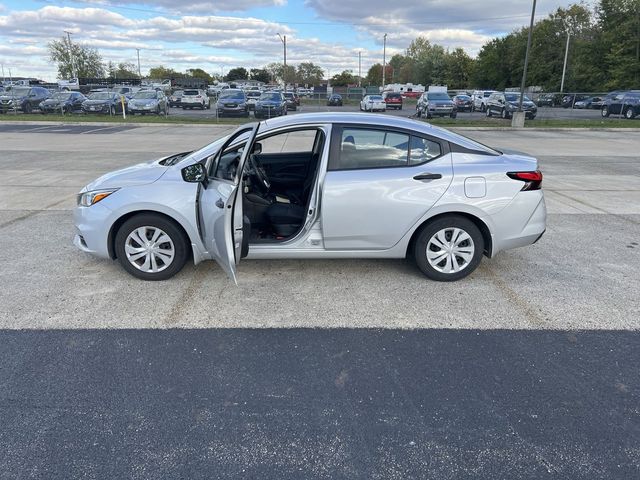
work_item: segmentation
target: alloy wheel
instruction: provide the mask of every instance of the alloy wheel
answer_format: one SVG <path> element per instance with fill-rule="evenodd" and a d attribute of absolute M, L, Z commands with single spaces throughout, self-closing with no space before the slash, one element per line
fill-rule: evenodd
<path fill-rule="evenodd" d="M 157 227 L 151 226 L 141 226 L 130 232 L 125 241 L 124 249 L 128 260 L 135 268 L 146 273 L 156 273 L 165 270 L 173 261 L 175 254 L 175 247 L 173 241 L 164 231 Z"/>
<path fill-rule="evenodd" d="M 473 259 L 475 251 L 475 245 L 470 235 L 462 229 L 457 227 L 448 227 L 437 232 L 428 240 L 426 251 L 428 261 L 432 268 L 439 272 L 447 274 L 459 272 L 467 267 Z"/>

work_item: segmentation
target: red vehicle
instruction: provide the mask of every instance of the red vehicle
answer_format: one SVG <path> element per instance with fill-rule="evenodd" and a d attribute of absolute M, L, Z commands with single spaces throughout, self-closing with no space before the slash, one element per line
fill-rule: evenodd
<path fill-rule="evenodd" d="M 393 108 L 397 109 L 402 110 L 403 101 L 401 93 L 395 92 L 383 92 L 383 99 L 385 102 L 387 108 Z"/>

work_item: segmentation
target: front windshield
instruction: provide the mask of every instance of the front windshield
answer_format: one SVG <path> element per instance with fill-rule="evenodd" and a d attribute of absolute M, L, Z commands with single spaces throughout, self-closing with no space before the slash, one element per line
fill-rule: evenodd
<path fill-rule="evenodd" d="M 24 96 L 28 95 L 29 91 L 29 88 L 19 88 L 13 87 L 8 93 L 9 95 L 16 96 Z"/>
<path fill-rule="evenodd" d="M 514 102 L 519 101 L 520 97 L 520 93 L 506 93 L 505 96 L 506 100 L 510 102 Z M 530 101 L 530 100 L 526 95 L 523 97 L 524 101 Z"/>
<path fill-rule="evenodd" d="M 280 94 L 276 93 L 265 93 L 260 96 L 259 100 L 264 101 L 279 101 L 282 99 L 281 98 Z"/>
<path fill-rule="evenodd" d="M 111 98 L 112 94 L 111 94 L 107 92 L 98 92 L 91 94 L 88 99 L 95 100 L 107 100 Z"/>
<path fill-rule="evenodd" d="M 436 92 L 432 93 L 428 93 L 428 99 L 431 100 L 450 100 L 449 96 L 446 93 L 442 92 Z"/>
<path fill-rule="evenodd" d="M 240 101 L 244 100 L 244 96 L 243 92 L 239 91 L 228 91 L 221 93 L 219 98 L 222 100 L 235 100 Z"/>
<path fill-rule="evenodd" d="M 132 97 L 135 99 L 155 99 L 156 97 L 156 92 L 154 91 L 142 91 L 137 93 Z"/>
<path fill-rule="evenodd" d="M 247 92 L 247 97 L 256 98 L 260 97 L 261 96 L 260 92 L 256 92 L 252 91 L 253 92 Z"/>
<path fill-rule="evenodd" d="M 69 99 L 71 97 L 71 93 L 67 92 L 63 92 L 65 93 L 54 93 L 51 98 L 57 100 L 61 101 L 65 101 Z"/>

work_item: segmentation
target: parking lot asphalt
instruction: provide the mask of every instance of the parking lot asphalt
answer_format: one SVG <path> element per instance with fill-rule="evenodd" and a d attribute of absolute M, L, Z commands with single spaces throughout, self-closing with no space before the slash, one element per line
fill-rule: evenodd
<path fill-rule="evenodd" d="M 542 478 L 627 479 L 640 477 L 639 361 L 640 357 L 640 137 L 637 132 L 512 130 L 506 131 L 464 130 L 464 134 L 495 147 L 526 151 L 540 158 L 549 213 L 547 233 L 536 245 L 499 254 L 463 281 L 447 284 L 430 282 L 404 260 L 242 261 L 236 288 L 213 261 L 188 267 L 170 281 L 149 284 L 130 277 L 114 262 L 97 260 L 73 248 L 71 211 L 79 188 L 102 173 L 173 152 L 196 148 L 235 128 L 229 125 L 136 127 L 111 131 L 0 129 L 0 460 L 0 479 L 223 478 L 538 479 Z"/>

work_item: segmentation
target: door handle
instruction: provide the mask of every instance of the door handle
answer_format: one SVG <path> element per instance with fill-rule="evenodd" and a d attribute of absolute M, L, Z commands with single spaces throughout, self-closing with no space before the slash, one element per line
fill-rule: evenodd
<path fill-rule="evenodd" d="M 414 180 L 426 180 L 441 179 L 442 175 L 441 174 L 427 173 L 422 173 L 424 174 L 419 174 L 413 177 Z"/>
<path fill-rule="evenodd" d="M 223 209 L 224 207 L 224 203 L 221 198 L 217 198 L 219 199 L 215 202 L 215 204 L 218 208 Z"/>

